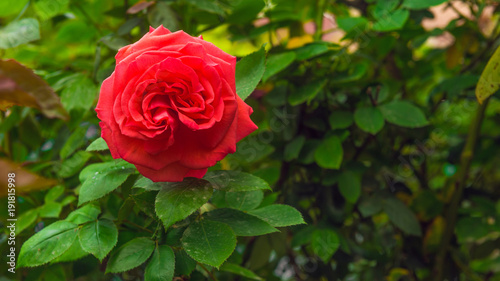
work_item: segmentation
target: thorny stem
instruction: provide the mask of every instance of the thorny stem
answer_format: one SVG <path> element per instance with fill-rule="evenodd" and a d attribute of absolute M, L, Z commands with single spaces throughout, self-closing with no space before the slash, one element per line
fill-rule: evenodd
<path fill-rule="evenodd" d="M 450 189 L 454 190 L 452 197 L 445 214 L 446 227 L 441 238 L 441 244 L 436 256 L 433 273 L 435 281 L 443 281 L 444 273 L 443 269 L 453 235 L 457 218 L 457 214 L 466 184 L 477 141 L 479 137 L 481 126 L 489 99 L 486 99 L 483 103 L 478 106 L 473 120 L 470 125 L 468 134 L 464 148 L 461 154 L 459 168 L 454 179 L 451 183 Z"/>

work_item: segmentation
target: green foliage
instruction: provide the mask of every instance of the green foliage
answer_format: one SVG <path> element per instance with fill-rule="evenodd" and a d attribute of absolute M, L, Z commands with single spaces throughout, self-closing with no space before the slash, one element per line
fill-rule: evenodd
<path fill-rule="evenodd" d="M 172 1 L 21 0 L 0 2 L 0 171 L 16 169 L 16 249 L 19 253 L 15 275 L 8 272 L 6 263 L 0 266 L 5 280 L 59 281 L 64 280 L 386 280 L 440 281 L 445 280 L 499 280 L 498 236 L 500 232 L 498 123 L 500 108 L 498 75 L 500 20 L 496 1 L 392 0 L 337 1 L 327 0 L 312 1 L 198 0 Z M 238 143 L 237 150 L 210 169 L 203 179 L 190 178 L 178 183 L 153 182 L 139 174 L 133 165 L 113 158 L 101 134 L 95 109 L 101 83 L 114 71 L 116 50 L 138 40 L 152 27 L 160 25 L 201 37 L 236 57 L 236 93 L 254 109 L 251 118 L 260 128 Z M 11 246 L 7 236 L 0 240 L 0 251 L 7 254 Z M 8 197 L 1 197 L 2 206 L 8 206 Z M 8 235 L 8 223 L 0 227 Z"/>

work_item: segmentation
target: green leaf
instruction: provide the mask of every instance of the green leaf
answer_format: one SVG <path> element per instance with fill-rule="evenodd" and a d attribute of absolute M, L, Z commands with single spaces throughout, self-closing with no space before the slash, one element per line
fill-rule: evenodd
<path fill-rule="evenodd" d="M 72 222 L 76 224 L 81 224 L 94 220 L 96 220 L 101 211 L 100 207 L 93 204 L 88 204 L 70 213 L 65 220 L 65 221 Z"/>
<path fill-rule="evenodd" d="M 439 5 L 448 1 L 449 0 L 404 0 L 402 6 L 407 8 L 410 9 L 414 9 L 416 10 L 421 9 L 425 9 L 430 7 Z"/>
<path fill-rule="evenodd" d="M 340 192 L 347 201 L 351 203 L 356 203 L 358 199 L 361 194 L 361 179 L 360 175 L 351 171 L 346 171 L 341 173 L 338 177 L 338 184 Z"/>
<path fill-rule="evenodd" d="M 85 143 L 85 135 L 87 131 L 87 127 L 78 127 L 70 136 L 66 141 L 60 151 L 60 158 L 63 159 L 67 158 L 69 156 L 79 148 Z"/>
<path fill-rule="evenodd" d="M 296 56 L 297 55 L 293 52 L 287 52 L 278 54 L 271 55 L 269 56 L 266 63 L 266 68 L 262 79 L 264 83 L 268 78 L 278 73 L 287 67 L 295 60 Z"/>
<path fill-rule="evenodd" d="M 301 150 L 305 142 L 306 138 L 302 135 L 300 135 L 295 138 L 285 146 L 284 151 L 284 160 L 287 161 L 291 161 L 298 158 Z"/>
<path fill-rule="evenodd" d="M 65 12 L 68 6 L 69 2 L 69 0 L 40 0 L 33 3 L 34 4 L 34 8 L 36 12 L 43 22 L 59 14 L 61 14 Z"/>
<path fill-rule="evenodd" d="M 232 12 L 226 19 L 226 23 L 237 24 L 246 24 L 253 21 L 255 19 L 265 6 L 265 1 L 243 0 L 239 1 L 234 1 L 230 2 L 232 5 Z"/>
<path fill-rule="evenodd" d="M 149 21 L 151 26 L 155 27 L 155 28 L 161 25 L 173 32 L 179 29 L 179 23 L 176 14 L 172 9 L 169 3 L 165 2 L 156 2 L 152 8 L 152 9 L 148 10 L 147 15 Z"/>
<path fill-rule="evenodd" d="M 115 273 L 127 271 L 134 268 L 139 266 L 145 262 L 151 255 L 155 249 L 155 242 L 148 238 L 144 237 L 140 237 L 132 240 L 123 245 L 115 252 L 113 252 L 107 264 L 106 273 Z"/>
<path fill-rule="evenodd" d="M 21 0 L 17 1 L 0 1 L 0 17 L 4 17 L 12 15 L 15 15 L 22 11 L 24 7 L 28 4 L 29 0 Z"/>
<path fill-rule="evenodd" d="M 360 212 L 363 217 L 369 217 L 378 213 L 382 210 L 382 201 L 383 199 L 378 196 L 374 195 L 364 199 L 358 204 L 358 208 Z"/>
<path fill-rule="evenodd" d="M 338 136 L 330 136 L 322 141 L 322 142 L 316 149 L 314 154 L 314 158 L 316 162 L 320 167 L 328 169 L 339 169 L 341 165 L 343 157 L 343 150 L 341 141 Z"/>
<path fill-rule="evenodd" d="M 227 170 L 229 171 L 222 170 L 217 171 L 212 171 L 207 173 L 204 177 L 204 179 L 210 182 L 214 187 L 222 191 L 233 192 L 249 191 L 258 190 L 271 190 L 268 183 L 264 180 L 251 174 L 243 172 L 237 171 Z"/>
<path fill-rule="evenodd" d="M 428 125 L 428 122 L 423 112 L 417 107 L 408 101 L 396 100 L 380 106 L 379 108 L 387 122 L 403 127 L 414 128 L 422 127 Z"/>
<path fill-rule="evenodd" d="M 392 222 L 399 228 L 406 233 L 411 235 L 420 236 L 422 231 L 419 223 L 414 213 L 401 201 L 399 199 L 390 197 L 382 201 L 383 203 L 383 209 L 387 214 L 391 222 Z"/>
<path fill-rule="evenodd" d="M 350 16 L 346 17 L 338 16 L 340 17 L 336 17 L 336 21 L 340 29 L 341 29 L 348 33 L 355 29 L 356 28 L 358 28 L 360 32 L 364 31 L 364 28 L 368 21 L 366 18 L 362 17 L 352 17 Z"/>
<path fill-rule="evenodd" d="M 241 266 L 233 263 L 226 262 L 220 267 L 220 271 L 228 272 L 232 273 L 254 280 L 264 280 L 257 275 L 253 272 L 252 271 Z"/>
<path fill-rule="evenodd" d="M 64 194 L 65 187 L 61 185 L 57 185 L 59 186 L 52 187 L 46 194 L 44 198 L 44 201 L 47 202 L 55 202 L 60 196 Z"/>
<path fill-rule="evenodd" d="M 293 92 L 288 96 L 288 102 L 293 106 L 295 106 L 303 103 L 307 101 L 311 101 L 322 89 L 326 84 L 328 80 L 324 79 L 319 81 L 315 81 L 305 85 Z"/>
<path fill-rule="evenodd" d="M 158 191 L 161 190 L 166 183 L 162 182 L 154 182 L 151 180 L 145 177 L 141 176 L 134 184 L 133 187 L 144 188 L 142 189 L 150 190 L 154 190 Z"/>
<path fill-rule="evenodd" d="M 156 218 L 155 207 L 155 200 L 157 195 L 157 191 L 146 191 L 141 193 L 132 195 L 132 198 L 139 209 L 149 216 L 153 218 Z"/>
<path fill-rule="evenodd" d="M 264 195 L 262 190 L 253 190 L 255 191 L 241 192 L 227 192 L 225 198 L 227 203 L 229 207 L 237 209 L 244 211 L 252 210 L 259 206 L 263 199 Z"/>
<path fill-rule="evenodd" d="M 320 55 L 325 53 L 329 51 L 328 43 L 322 42 L 314 42 L 316 43 L 311 43 L 301 47 L 294 50 L 296 54 L 296 59 L 299 60 L 306 60 Z"/>
<path fill-rule="evenodd" d="M 8 25 L 0 29 L 0 49 L 7 49 L 15 47 L 33 41 L 40 39 L 39 23 L 36 19 L 32 18 L 26 18 L 19 20 L 10 22 Z"/>
<path fill-rule="evenodd" d="M 221 222 L 229 225 L 237 236 L 255 236 L 262 235 L 279 231 L 268 223 L 264 221 L 259 218 L 241 211 L 233 209 L 227 208 L 219 208 L 221 209 L 216 209 L 204 214 L 204 216 L 209 220 Z"/>
<path fill-rule="evenodd" d="M 19 216 L 17 221 L 16 223 L 16 227 L 15 231 L 16 235 L 20 233 L 34 223 L 38 217 L 38 209 L 30 209 Z"/>
<path fill-rule="evenodd" d="M 50 262 L 53 263 L 57 263 L 73 261 L 80 259 L 90 254 L 88 253 L 82 249 L 79 239 L 75 239 L 69 249 L 62 254 L 62 255 L 55 259 Z"/>
<path fill-rule="evenodd" d="M 361 108 L 357 108 L 354 114 L 354 120 L 357 126 L 364 131 L 374 135 L 378 133 L 383 127 L 385 123 L 384 121 L 384 117 L 378 108 L 374 107 L 365 107 Z"/>
<path fill-rule="evenodd" d="M 331 128 L 335 130 L 336 129 L 345 129 L 349 127 L 353 122 L 353 115 L 352 113 L 348 111 L 336 110 L 337 111 L 333 111 L 329 117 L 329 123 Z"/>
<path fill-rule="evenodd" d="M 79 235 L 79 240 L 82 248 L 87 252 L 93 255 L 101 261 L 101 262 L 112 249 L 116 245 L 118 236 L 118 230 L 113 222 L 109 220 L 105 219 L 100 220 L 92 221 L 84 225 L 81 229 Z"/>
<path fill-rule="evenodd" d="M 78 204 L 79 206 L 87 202 L 99 199 L 117 188 L 126 180 L 129 175 L 135 171 L 135 167 L 131 164 L 124 161 L 113 161 L 109 162 L 89 165 L 80 173 L 80 180 L 84 179 L 83 183 L 80 189 L 79 200 Z"/>
<path fill-rule="evenodd" d="M 42 265 L 49 262 L 63 254 L 67 250 L 68 250 L 77 236 L 78 225 L 65 221 L 58 221 L 41 230 L 26 241 L 22 246 L 19 256 L 18 267 L 32 267 Z"/>
<path fill-rule="evenodd" d="M 91 108 L 94 102 L 96 96 L 98 92 L 96 85 L 92 81 L 92 80 L 83 75 L 77 75 L 74 79 L 61 93 L 61 102 L 65 108 L 68 112 L 77 109 L 87 111 Z"/>
<path fill-rule="evenodd" d="M 92 156 L 90 153 L 83 151 L 77 151 L 76 153 L 69 158 L 63 161 L 60 167 L 57 172 L 59 176 L 63 178 L 67 178 L 72 176 L 76 174 L 78 172 L 82 170 L 86 163 L 91 157 Z"/>
<path fill-rule="evenodd" d="M 147 266 L 145 270 L 144 279 L 146 281 L 157 281 L 172 280 L 174 275 L 175 263 L 175 256 L 173 251 L 170 246 L 164 245 L 159 245 L 155 250 L 152 257 Z"/>
<path fill-rule="evenodd" d="M 99 138 L 95 140 L 87 147 L 86 151 L 90 152 L 91 151 L 100 151 L 107 150 L 109 149 L 105 140 L 101 137 L 99 137 Z"/>
<path fill-rule="evenodd" d="M 336 251 L 337 251 L 340 245 L 339 237 L 335 231 L 328 229 L 319 229 L 315 230 L 312 236 L 311 245 L 313 251 L 324 263 L 328 263 L 328 262 Z"/>
<path fill-rule="evenodd" d="M 357 63 L 359 64 L 354 64 L 354 66 L 350 68 L 346 71 L 335 76 L 332 80 L 335 83 L 344 83 L 353 82 L 359 80 L 365 75 L 369 68 L 369 65 L 366 63 Z"/>
<path fill-rule="evenodd" d="M 183 250 L 177 250 L 175 254 L 175 275 L 190 275 L 193 270 L 195 269 L 196 265 L 196 261 L 195 261 Z"/>
<path fill-rule="evenodd" d="M 43 218 L 58 218 L 62 210 L 62 204 L 57 202 L 50 202 L 50 201 L 38 208 L 39 216 Z"/>
<path fill-rule="evenodd" d="M 373 30 L 382 32 L 397 30 L 402 28 L 408 19 L 410 14 L 408 10 L 402 9 L 397 9 L 395 11 L 381 15 L 377 22 L 373 26 Z"/>
<path fill-rule="evenodd" d="M 208 181 L 202 179 L 186 178 L 183 182 L 165 183 L 165 187 L 157 194 L 155 206 L 156 214 L 161 219 L 166 229 L 176 222 L 184 219 L 198 209 L 209 200 L 213 193 L 213 189 Z"/>
<path fill-rule="evenodd" d="M 182 244 L 187 254 L 197 261 L 211 266 L 218 267 L 229 257 L 235 248 L 236 244 L 236 236 L 230 227 L 223 223 L 206 220 L 201 220 L 201 221 L 193 223 L 186 229 L 182 238 Z"/>
<path fill-rule="evenodd" d="M 248 213 L 256 216 L 267 222 L 274 227 L 282 227 L 300 224 L 304 224 L 305 223 L 300 212 L 291 206 L 278 204 L 275 204 L 254 210 L 249 211 Z"/>
<path fill-rule="evenodd" d="M 210 0 L 187 0 L 185 1 L 189 3 L 195 7 L 201 10 L 220 15 L 224 15 L 225 14 L 223 9 L 218 5 L 216 1 Z"/>
<path fill-rule="evenodd" d="M 244 101 L 254 90 L 263 76 L 265 69 L 265 48 L 261 46 L 261 49 L 253 53 L 248 55 L 240 60 L 236 65 L 235 80 L 236 78 L 236 91 L 239 97 Z"/>
<path fill-rule="evenodd" d="M 498 68 L 500 64 L 500 47 L 498 47 L 495 52 L 489 60 L 487 64 L 480 77 L 478 84 L 477 83 L 475 94 L 480 104 L 489 97 L 500 89 L 500 72 Z"/>

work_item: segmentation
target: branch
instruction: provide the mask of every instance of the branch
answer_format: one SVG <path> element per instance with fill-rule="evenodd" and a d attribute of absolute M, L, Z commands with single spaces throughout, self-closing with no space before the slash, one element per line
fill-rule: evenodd
<path fill-rule="evenodd" d="M 441 240 L 441 244 L 436 256 L 433 272 L 434 278 L 435 281 L 440 281 L 444 280 L 443 276 L 444 274 L 443 269 L 446 258 L 454 232 L 457 216 L 458 209 L 460 204 L 473 157 L 477 141 L 479 137 L 481 126 L 489 99 L 480 104 L 477 109 L 474 118 L 471 123 L 465 145 L 461 154 L 459 169 L 449 187 L 445 187 L 453 190 L 454 188 L 453 194 L 445 215 L 446 227 Z"/>

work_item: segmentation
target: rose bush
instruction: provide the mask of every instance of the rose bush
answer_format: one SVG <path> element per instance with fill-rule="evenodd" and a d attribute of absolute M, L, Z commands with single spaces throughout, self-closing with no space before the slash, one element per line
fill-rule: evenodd
<path fill-rule="evenodd" d="M 203 177 L 209 167 L 214 165 L 228 154 L 235 152 L 237 142 L 258 128 L 249 117 L 253 110 L 236 94 L 235 83 L 236 58 L 224 52 L 211 43 L 205 41 L 200 37 L 193 37 L 182 31 L 172 32 L 162 26 L 151 30 L 135 43 L 121 48 L 116 55 L 116 69 L 102 84 L 96 110 L 100 123 L 102 137 L 108 145 L 113 158 L 121 158 L 135 165 L 140 173 L 154 181 L 182 181 L 184 177 Z"/>

